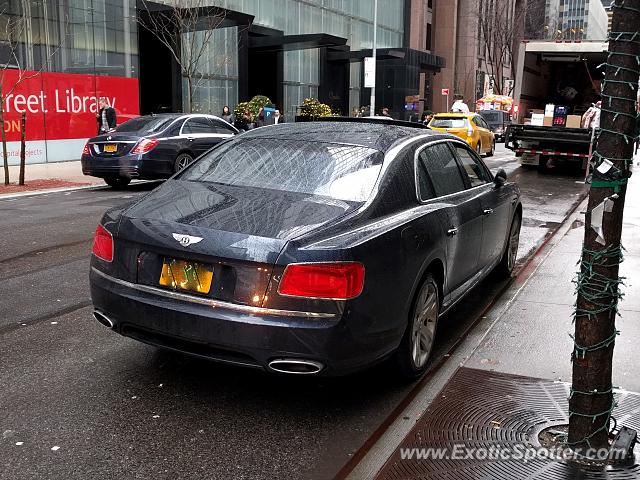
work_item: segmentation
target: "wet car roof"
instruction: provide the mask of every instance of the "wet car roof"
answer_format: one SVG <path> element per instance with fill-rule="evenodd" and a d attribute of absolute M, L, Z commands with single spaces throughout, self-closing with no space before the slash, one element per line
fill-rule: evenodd
<path fill-rule="evenodd" d="M 306 122 L 288 123 L 253 129 L 240 135 L 235 139 L 264 138 L 269 138 L 287 140 L 310 141 L 336 143 L 363 146 L 385 152 L 398 141 L 407 138 L 420 135 L 442 135 L 441 133 L 424 129 L 384 124 L 357 122 L 352 123 L 323 121 L 324 122 Z"/>

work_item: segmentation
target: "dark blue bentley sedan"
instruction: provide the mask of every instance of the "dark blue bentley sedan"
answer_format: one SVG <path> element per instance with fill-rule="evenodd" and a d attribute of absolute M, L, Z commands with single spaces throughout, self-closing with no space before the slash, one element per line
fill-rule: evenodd
<path fill-rule="evenodd" d="M 348 373 L 390 358 L 404 376 L 415 378 L 426 371 L 439 317 L 494 269 L 509 276 L 516 260 L 522 214 L 519 190 L 501 170 L 494 176 L 466 143 L 452 136 L 390 122 L 370 120 L 297 123 L 260 128 L 226 140 L 134 204 L 107 211 L 96 230 L 90 274 L 91 292 L 97 320 L 123 335 L 153 345 L 219 361 L 285 373 L 334 375 Z"/>

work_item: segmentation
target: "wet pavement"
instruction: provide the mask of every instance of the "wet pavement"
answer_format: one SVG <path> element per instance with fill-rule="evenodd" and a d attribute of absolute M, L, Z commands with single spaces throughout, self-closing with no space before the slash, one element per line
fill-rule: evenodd
<path fill-rule="evenodd" d="M 274 376 L 250 370 L 223 366 L 162 351 L 113 334 L 92 319 L 88 286 L 88 254 L 94 229 L 104 209 L 132 201 L 153 186 L 139 185 L 123 191 L 89 190 L 0 200 L 0 319 L 0 467 L 0 478 L 331 478 L 413 387 L 396 380 L 385 365 L 351 377 L 339 379 L 304 379 Z M 497 154 L 486 162 L 494 170 L 501 167 L 522 186 L 524 213 L 520 258 L 535 248 L 575 205 L 583 189 L 578 175 L 539 175 L 535 170 L 525 169 L 500 145 Z M 433 357 L 436 363 L 471 326 L 504 285 L 490 279 L 476 288 L 465 302 L 444 318 Z"/>

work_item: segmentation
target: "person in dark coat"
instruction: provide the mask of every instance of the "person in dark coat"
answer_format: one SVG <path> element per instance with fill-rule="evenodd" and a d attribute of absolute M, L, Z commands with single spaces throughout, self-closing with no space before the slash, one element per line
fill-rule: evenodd
<path fill-rule="evenodd" d="M 99 111 L 96 117 L 97 122 L 98 126 L 98 135 L 104 134 L 109 132 L 116 128 L 117 122 L 115 109 L 108 104 L 107 100 L 103 96 L 99 100 Z"/>
<path fill-rule="evenodd" d="M 234 124 L 234 117 L 231 112 L 229 107 L 224 105 L 221 117 L 224 120 L 228 123 L 232 125 Z"/>

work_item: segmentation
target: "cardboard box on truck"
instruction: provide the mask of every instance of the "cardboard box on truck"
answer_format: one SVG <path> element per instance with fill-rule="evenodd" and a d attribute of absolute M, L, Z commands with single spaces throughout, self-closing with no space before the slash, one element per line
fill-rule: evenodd
<path fill-rule="evenodd" d="M 581 116 L 579 115 L 568 115 L 567 118 L 566 127 L 569 128 L 581 128 Z"/>

